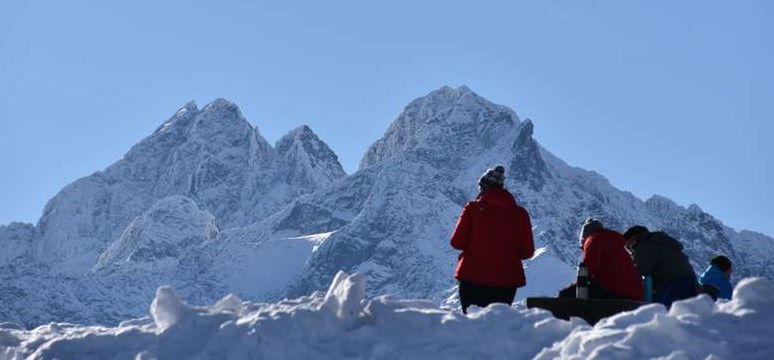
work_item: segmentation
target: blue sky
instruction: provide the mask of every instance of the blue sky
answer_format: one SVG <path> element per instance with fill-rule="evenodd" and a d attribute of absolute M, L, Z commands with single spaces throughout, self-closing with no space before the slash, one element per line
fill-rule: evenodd
<path fill-rule="evenodd" d="M 308 124 L 339 156 L 348 173 L 356 169 L 361 156 L 411 100 L 444 85 L 466 85 L 488 99 L 509 106 L 521 116 L 535 121 L 535 136 L 547 148 L 571 164 L 600 172 L 614 184 L 643 198 L 659 193 L 685 205 L 696 203 L 731 226 L 762 231 L 774 236 L 774 140 L 774 1 L 549 1 L 531 2 L 509 1 L 311 1 L 307 2 L 203 1 L 0 1 L 0 223 L 37 220 L 46 201 L 67 183 L 110 165 L 190 99 L 201 105 L 221 96 L 237 103 L 250 122 L 271 142 L 301 123 Z"/>

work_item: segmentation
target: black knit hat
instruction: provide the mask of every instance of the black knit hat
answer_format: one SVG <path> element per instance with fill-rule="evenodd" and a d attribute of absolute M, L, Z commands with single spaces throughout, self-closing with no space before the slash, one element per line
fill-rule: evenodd
<path fill-rule="evenodd" d="M 732 269 L 732 264 L 730 260 L 725 256 L 721 255 L 718 255 L 711 259 L 711 264 L 716 266 L 722 271 L 728 271 Z"/>
<path fill-rule="evenodd" d="M 628 239 L 641 235 L 648 234 L 650 231 L 644 226 L 639 225 L 635 225 L 635 226 L 630 227 L 623 235 L 624 238 L 628 240 Z"/>
<path fill-rule="evenodd" d="M 494 187 L 502 187 L 504 182 L 504 174 L 505 170 L 503 166 L 496 166 L 495 168 L 489 169 L 482 175 L 479 181 L 479 185 L 482 189 L 486 189 Z"/>
<path fill-rule="evenodd" d="M 581 247 L 583 247 L 583 244 L 586 237 L 593 233 L 604 229 L 604 227 L 600 220 L 591 217 L 586 219 L 580 230 L 579 237 Z"/>

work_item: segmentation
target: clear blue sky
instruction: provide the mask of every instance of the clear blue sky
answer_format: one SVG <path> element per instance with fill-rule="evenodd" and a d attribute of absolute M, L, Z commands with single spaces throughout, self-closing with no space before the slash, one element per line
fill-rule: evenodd
<path fill-rule="evenodd" d="M 569 163 L 602 173 L 615 185 L 645 198 L 657 192 L 685 205 L 696 203 L 731 226 L 774 233 L 774 20 L 774 1 L 477 1 L 273 1 L 0 1 L 0 223 L 37 220 L 46 201 L 67 183 L 110 165 L 190 99 L 202 105 L 220 96 L 235 102 L 271 143 L 302 122 L 311 126 L 337 153 L 348 173 L 355 170 L 361 156 L 409 101 L 443 85 L 466 85 L 488 99 L 512 107 L 523 118 L 533 118 L 540 143 Z"/>

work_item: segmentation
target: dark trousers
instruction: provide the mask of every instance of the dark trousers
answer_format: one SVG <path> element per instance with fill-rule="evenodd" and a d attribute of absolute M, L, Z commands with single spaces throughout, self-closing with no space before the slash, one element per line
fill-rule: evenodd
<path fill-rule="evenodd" d="M 475 305 L 483 308 L 493 303 L 502 303 L 512 305 L 517 289 L 516 287 L 498 287 L 486 286 L 459 279 L 459 293 L 460 301 L 463 313 L 467 314 L 468 306 Z"/>
<path fill-rule="evenodd" d="M 588 291 L 589 299 L 627 299 L 608 291 L 604 288 L 596 281 L 590 280 Z M 576 298 L 576 284 L 574 283 L 559 291 L 558 297 L 563 298 Z"/>
<path fill-rule="evenodd" d="M 695 278 L 691 276 L 687 276 L 669 282 L 663 285 L 655 292 L 654 301 L 663 304 L 669 309 L 674 301 L 682 300 L 693 297 L 698 295 L 697 283 Z"/>

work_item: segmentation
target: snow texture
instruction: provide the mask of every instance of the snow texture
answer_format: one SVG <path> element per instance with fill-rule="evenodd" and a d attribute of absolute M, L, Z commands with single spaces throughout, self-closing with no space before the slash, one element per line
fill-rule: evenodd
<path fill-rule="evenodd" d="M 630 312 L 622 313 L 601 321 L 593 327 L 582 327 L 575 329 L 568 337 L 541 352 L 535 360 L 560 359 L 565 360 L 586 359 L 593 360 L 614 359 L 774 359 L 774 329 L 770 326 L 774 317 L 774 297 L 774 284 L 770 280 L 759 278 L 747 278 L 738 283 L 731 301 L 716 305 L 709 296 L 705 295 L 675 303 L 668 311 L 660 304 L 651 304 Z"/>
<path fill-rule="evenodd" d="M 457 310 L 441 309 L 428 300 L 403 300 L 387 296 L 364 298 L 364 275 L 339 272 L 326 293 L 273 303 L 252 303 L 230 296 L 211 306 L 199 307 L 186 305 L 169 286 L 159 288 L 150 308 L 151 318 L 134 319 L 112 328 L 53 323 L 29 330 L 10 324 L 0 324 L 0 360 L 173 359 L 223 360 L 230 359 L 522 359 L 727 359 L 768 360 L 774 356 L 774 331 L 770 325 L 774 318 L 774 283 L 764 278 L 748 278 L 739 283 L 731 301 L 716 304 L 705 295 L 675 303 L 669 312 L 660 304 L 652 304 L 605 319 L 593 327 L 578 318 L 567 321 L 555 319 L 546 311 L 496 304 L 483 309 L 473 308 L 468 316 Z"/>
<path fill-rule="evenodd" d="M 0 321 L 11 321 L 30 328 L 53 321 L 109 325 L 144 314 L 158 287 L 169 284 L 187 304 L 210 304 L 230 293 L 246 300 L 271 302 L 325 290 L 339 271 L 368 273 L 369 279 L 363 290 L 368 297 L 389 293 L 401 298 L 425 298 L 437 304 L 456 304 L 453 274 L 457 254 L 447 242 L 465 202 L 476 196 L 478 178 L 489 166 L 505 165 L 506 186 L 530 213 L 539 254 L 526 263 L 527 285 L 516 296 L 551 295 L 571 280 L 580 255 L 576 238 L 581 222 L 591 215 L 617 231 L 638 223 L 668 232 L 682 242 L 697 271 L 702 271 L 712 256 L 722 252 L 733 260 L 735 280 L 750 276 L 774 277 L 774 240 L 766 235 L 732 229 L 694 205 L 684 207 L 660 195 L 644 201 L 611 185 L 602 175 L 570 166 L 541 146 L 535 138 L 536 124 L 528 119 L 520 119 L 512 109 L 490 102 L 464 86 L 458 88 L 444 87 L 411 102 L 385 132 L 366 152 L 356 173 L 345 175 L 334 152 L 307 126 L 298 127 L 271 145 L 247 122 L 236 105 L 220 98 L 201 109 L 189 102 L 112 166 L 69 184 L 49 201 L 37 225 L 14 223 L 0 227 Z"/>

